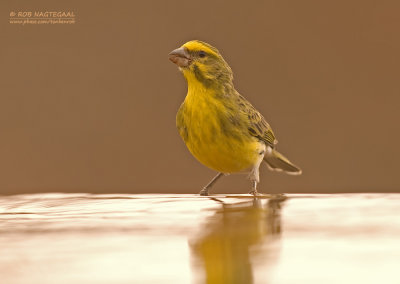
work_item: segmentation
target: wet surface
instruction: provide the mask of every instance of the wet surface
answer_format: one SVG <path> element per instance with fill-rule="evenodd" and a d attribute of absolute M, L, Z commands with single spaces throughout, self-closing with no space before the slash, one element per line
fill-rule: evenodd
<path fill-rule="evenodd" d="M 9 284 L 20 283 L 380 283 L 400 283 L 398 269 L 400 261 L 400 194 L 295 195 L 253 198 L 248 195 L 217 195 L 210 197 L 200 197 L 196 195 L 162 195 L 156 194 L 134 195 L 48 194 L 0 196 L 0 268 L 1 282 Z"/>

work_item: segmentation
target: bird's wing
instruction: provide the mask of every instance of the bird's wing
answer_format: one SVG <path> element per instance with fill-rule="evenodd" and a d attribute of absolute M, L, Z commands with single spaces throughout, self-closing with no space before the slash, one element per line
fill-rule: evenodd
<path fill-rule="evenodd" d="M 258 138 L 265 143 L 273 148 L 277 143 L 275 136 L 270 126 L 266 121 L 264 117 L 243 97 L 239 94 L 238 101 L 240 110 L 247 116 L 248 125 L 248 130 L 251 135 Z"/>
<path fill-rule="evenodd" d="M 176 118 L 176 126 L 180 135 L 185 142 L 187 142 L 188 138 L 188 133 L 186 125 L 184 119 L 184 115 L 183 115 L 185 107 L 184 101 L 180 107 L 177 113 Z"/>

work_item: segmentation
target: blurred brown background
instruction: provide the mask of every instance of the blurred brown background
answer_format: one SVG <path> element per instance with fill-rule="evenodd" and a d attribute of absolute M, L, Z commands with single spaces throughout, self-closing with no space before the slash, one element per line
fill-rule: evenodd
<path fill-rule="evenodd" d="M 190 39 L 200 39 L 216 45 L 234 71 L 236 88 L 260 110 L 271 124 L 280 143 L 278 148 L 303 169 L 303 176 L 295 177 L 268 171 L 264 165 L 261 171 L 260 192 L 377 192 L 400 191 L 399 166 L 400 151 L 399 114 L 400 18 L 398 1 L 293 1 L 236 2 L 198 1 L 64 1 L 1 1 L 0 88 L 0 194 L 58 191 L 73 192 L 126 192 L 133 193 L 166 192 L 197 193 L 215 173 L 197 162 L 186 149 L 175 128 L 175 114 L 186 93 L 186 83 L 175 65 L 168 61 L 168 53 Z M 73 11 L 76 16 L 76 24 L 38 25 L 9 24 L 10 11 Z M 248 192 L 250 184 L 242 174 L 225 178 L 216 186 L 214 192 Z"/>

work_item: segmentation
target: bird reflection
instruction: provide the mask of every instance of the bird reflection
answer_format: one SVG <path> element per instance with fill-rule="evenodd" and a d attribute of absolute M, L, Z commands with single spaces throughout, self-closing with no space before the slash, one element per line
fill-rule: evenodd
<path fill-rule="evenodd" d="M 232 204 L 226 203 L 219 199 L 215 198 L 210 199 L 222 204 L 208 220 L 201 226 L 199 232 L 189 241 L 195 266 L 200 267 L 204 275 L 204 279 L 198 282 L 211 284 L 218 283 L 254 283 L 253 268 L 257 261 L 264 261 L 269 258 L 268 245 L 274 243 L 281 231 L 281 221 L 280 214 L 282 203 L 285 199 L 282 195 L 266 199 L 262 199 L 255 197 L 246 201 Z"/>

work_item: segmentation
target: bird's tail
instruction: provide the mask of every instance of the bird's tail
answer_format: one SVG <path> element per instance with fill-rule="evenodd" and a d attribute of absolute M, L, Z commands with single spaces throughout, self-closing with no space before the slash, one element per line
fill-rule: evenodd
<path fill-rule="evenodd" d="M 279 171 L 283 171 L 289 174 L 296 175 L 300 175 L 302 172 L 300 168 L 296 166 L 280 153 L 277 151 L 273 149 L 270 150 L 272 151 L 267 151 L 266 155 L 264 156 L 264 160 L 267 164 L 270 169 L 272 170 Z"/>

